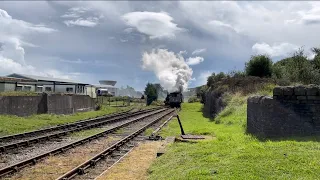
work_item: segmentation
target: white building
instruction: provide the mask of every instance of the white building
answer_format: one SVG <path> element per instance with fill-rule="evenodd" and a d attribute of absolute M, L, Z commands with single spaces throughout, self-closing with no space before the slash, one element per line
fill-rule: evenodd
<path fill-rule="evenodd" d="M 86 90 L 85 86 L 89 84 L 77 82 L 71 80 L 46 77 L 37 76 L 31 75 L 19 74 L 16 73 L 6 76 L 7 78 L 18 79 L 23 79 L 23 81 L 18 81 L 14 83 L 14 85 L 13 86 L 11 81 L 11 83 L 1 83 L 4 84 L 2 90 L 0 87 L 0 91 L 28 91 L 43 92 L 64 93 L 80 94 L 84 95 L 86 94 Z"/>
<path fill-rule="evenodd" d="M 97 90 L 102 90 L 107 91 L 110 95 L 115 96 L 117 95 L 118 88 L 115 87 L 115 83 L 116 85 L 117 81 L 106 80 L 102 80 L 98 82 L 101 84 L 97 84 L 87 85 L 86 88 L 86 94 L 93 98 L 96 98 L 97 96 Z"/>

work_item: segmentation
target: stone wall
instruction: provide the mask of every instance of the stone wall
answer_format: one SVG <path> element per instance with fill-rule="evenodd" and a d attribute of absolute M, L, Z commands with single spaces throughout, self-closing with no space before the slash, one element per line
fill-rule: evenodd
<path fill-rule="evenodd" d="M 222 98 L 222 94 L 214 91 L 208 91 L 205 96 L 204 110 L 205 114 L 209 116 L 210 117 L 215 117 L 219 112 L 223 110 L 224 106 L 223 105 Z"/>
<path fill-rule="evenodd" d="M 0 114 L 7 114 L 21 116 L 26 116 L 30 115 L 35 114 L 45 113 L 44 109 L 40 107 L 45 107 L 45 103 L 44 105 L 41 96 L 0 96 Z"/>
<path fill-rule="evenodd" d="M 40 96 L 0 96 L 0 114 L 5 114 L 21 116 L 27 116 L 35 114 L 51 113 L 54 114 L 70 114 L 76 112 L 93 110 L 95 106 L 94 100 L 86 95 L 66 95 L 52 94 L 50 95 L 44 94 Z"/>
<path fill-rule="evenodd" d="M 247 118 L 247 131 L 255 135 L 263 137 L 276 137 L 295 136 L 316 135 L 320 135 L 320 88 L 317 86 L 297 86 L 293 87 L 287 86 L 289 87 L 275 87 L 273 91 L 273 97 L 260 96 L 248 97 Z"/>

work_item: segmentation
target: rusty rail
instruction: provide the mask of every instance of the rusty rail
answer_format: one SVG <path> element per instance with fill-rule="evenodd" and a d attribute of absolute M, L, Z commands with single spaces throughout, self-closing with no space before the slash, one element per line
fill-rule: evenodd
<path fill-rule="evenodd" d="M 16 149 L 20 147 L 26 147 L 39 142 L 49 140 L 53 138 L 64 136 L 70 133 L 80 131 L 82 130 L 94 128 L 111 123 L 120 121 L 131 116 L 135 116 L 138 115 L 152 111 L 153 110 L 147 110 L 143 111 L 140 111 L 132 113 L 127 113 L 121 114 L 117 116 L 113 116 L 104 120 L 100 120 L 103 122 L 98 122 L 92 121 L 87 122 L 93 124 L 86 124 L 83 126 L 79 126 L 79 125 L 70 129 L 68 129 L 64 131 L 51 134 L 37 137 L 30 139 L 22 141 L 1 146 L 0 147 L 0 152 L 5 152 L 8 150 Z"/>
<path fill-rule="evenodd" d="M 38 134 L 43 133 L 50 131 L 59 130 L 79 125 L 84 124 L 90 121 L 95 121 L 100 120 L 106 118 L 110 118 L 127 113 L 133 109 L 130 109 L 130 110 L 118 113 L 114 113 L 107 115 L 94 118 L 87 119 L 78 121 L 73 123 L 68 123 L 51 127 L 46 128 L 38 130 L 27 132 L 16 134 L 5 136 L 0 137 L 0 141 L 6 140 L 9 139 L 13 139 L 23 137 L 30 136 Z"/>
<path fill-rule="evenodd" d="M 144 131 L 149 127 L 151 126 L 162 119 L 164 117 L 169 114 L 173 112 L 175 110 L 170 110 L 167 113 L 157 118 L 151 122 L 144 126 L 138 130 L 125 137 L 111 146 L 99 153 L 92 158 L 86 161 L 80 165 L 68 172 L 61 176 L 62 177 L 57 178 L 57 180 L 68 180 L 74 178 L 75 176 L 84 174 L 87 169 L 95 166 L 97 162 L 103 159 L 108 155 L 112 154 L 113 152 L 117 150 L 122 146 Z"/>
<path fill-rule="evenodd" d="M 150 114 L 137 118 L 134 119 L 130 121 L 102 132 L 77 141 L 72 143 L 70 143 L 64 146 L 47 152 L 26 160 L 24 160 L 10 166 L 0 169 L 0 178 L 11 173 L 14 173 L 27 166 L 36 164 L 37 162 L 38 161 L 50 155 L 54 155 L 58 154 L 75 147 L 90 141 L 94 139 L 96 139 L 100 137 L 115 131 L 121 128 L 129 125 L 136 122 L 153 115 L 158 114 L 166 110 L 166 108 L 162 108 L 164 109 L 155 110 Z"/>

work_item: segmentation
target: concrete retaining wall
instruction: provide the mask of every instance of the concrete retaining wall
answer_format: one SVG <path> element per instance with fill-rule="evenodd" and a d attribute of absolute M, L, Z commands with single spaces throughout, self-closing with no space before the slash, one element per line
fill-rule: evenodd
<path fill-rule="evenodd" d="M 320 88 L 317 86 L 297 86 L 295 87 L 276 87 L 273 91 L 273 97 L 258 96 L 250 97 L 248 98 L 247 117 L 247 132 L 264 137 L 276 137 L 295 136 L 316 135 L 320 135 Z"/>
<path fill-rule="evenodd" d="M 76 112 L 93 110 L 95 105 L 94 100 L 88 96 L 82 95 L 64 95 L 54 94 L 50 95 L 44 94 L 40 96 L 0 96 L 0 114 L 7 114 L 21 116 L 28 116 L 34 114 L 52 113 L 53 114 L 70 114 Z"/>
<path fill-rule="evenodd" d="M 43 108 L 40 108 L 45 106 L 45 104 L 43 104 L 42 97 L 40 96 L 0 96 L 0 114 L 8 114 L 20 116 L 26 116 L 30 115 L 35 114 L 45 113 Z"/>

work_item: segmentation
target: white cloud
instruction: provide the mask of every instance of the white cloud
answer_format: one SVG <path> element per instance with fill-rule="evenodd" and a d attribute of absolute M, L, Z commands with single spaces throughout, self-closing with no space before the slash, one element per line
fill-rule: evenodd
<path fill-rule="evenodd" d="M 57 31 L 57 30 L 50 28 L 46 27 L 43 25 L 38 25 L 27 22 L 20 20 L 14 19 L 4 10 L 0 9 L 0 43 L 2 44 L 0 54 L 3 58 L 13 59 L 24 66 L 26 63 L 24 58 L 25 52 L 23 46 L 34 47 L 38 47 L 35 44 L 28 42 L 22 40 L 22 37 L 26 35 L 32 34 L 43 33 L 51 33 Z"/>
<path fill-rule="evenodd" d="M 190 65 L 196 65 L 204 61 L 204 58 L 202 57 L 196 56 L 198 57 L 189 57 L 186 61 L 187 64 Z"/>
<path fill-rule="evenodd" d="M 63 18 L 78 18 L 82 16 L 82 14 L 87 13 L 85 12 L 89 11 L 89 8 L 81 7 L 75 7 L 71 8 L 66 12 L 67 13 L 61 16 Z"/>
<path fill-rule="evenodd" d="M 183 31 L 183 29 L 176 26 L 178 25 L 172 22 L 173 18 L 170 16 L 165 12 L 130 12 L 131 13 L 124 14 L 122 17 L 128 26 L 134 27 L 141 33 L 145 33 L 143 34 L 149 35 L 150 39 L 154 39 L 159 38 L 157 39 L 166 38 L 174 38 L 176 34 L 177 33 Z"/>
<path fill-rule="evenodd" d="M 69 27 L 77 26 L 90 27 L 94 27 L 99 24 L 99 20 L 105 17 L 101 14 L 98 14 L 93 12 L 93 9 L 85 7 L 75 7 L 71 8 L 63 15 L 60 17 L 70 19 L 63 22 Z"/>
<path fill-rule="evenodd" d="M 213 73 L 209 71 L 203 71 L 203 73 L 202 71 L 197 79 L 198 81 L 198 85 L 205 85 L 207 82 L 207 78 Z"/>
<path fill-rule="evenodd" d="M 128 34 L 129 34 L 134 31 L 134 28 L 127 28 L 123 30 L 125 31 L 124 32 Z"/>
<path fill-rule="evenodd" d="M 320 24 L 320 13 L 319 2 L 312 2 L 311 5 L 312 5 L 310 9 L 306 10 L 301 10 L 297 12 L 298 15 L 299 16 L 293 19 L 285 20 L 285 24 L 292 24 L 307 25 L 311 25 Z"/>
<path fill-rule="evenodd" d="M 96 27 L 94 26 L 98 25 L 98 23 L 99 19 L 94 17 L 90 17 L 92 18 L 83 19 L 81 18 L 74 20 L 68 20 L 64 21 L 65 24 L 70 27 L 75 26 L 93 27 Z"/>
<path fill-rule="evenodd" d="M 314 59 L 314 58 L 316 54 L 311 52 L 310 51 L 307 55 L 307 59 L 311 60 Z"/>
<path fill-rule="evenodd" d="M 48 77 L 53 77 L 57 78 L 70 79 L 71 77 L 75 77 L 76 75 L 73 74 L 69 75 L 62 73 L 59 71 L 52 69 L 45 69 L 41 71 L 38 70 L 34 67 L 30 65 L 23 65 L 11 59 L 6 58 L 1 55 L 0 56 L 0 70 L 1 74 L 6 75 L 13 73 L 17 73 L 26 74 L 43 76 Z"/>
<path fill-rule="evenodd" d="M 120 39 L 120 42 L 124 43 L 129 41 L 126 39 Z"/>
<path fill-rule="evenodd" d="M 185 49 L 184 51 L 180 51 L 179 53 L 180 55 L 187 54 L 187 51 Z"/>
<path fill-rule="evenodd" d="M 0 74 L 4 75 L 12 73 L 20 73 L 36 75 L 45 76 L 51 76 L 59 78 L 68 78 L 70 77 L 64 74 L 59 71 L 52 69 L 44 68 L 40 70 L 36 69 L 34 66 L 30 65 L 25 60 L 25 50 L 22 46 L 37 48 L 38 46 L 30 42 L 26 42 L 22 39 L 26 36 L 30 34 L 36 34 L 51 33 L 57 31 L 57 30 L 47 27 L 43 25 L 36 25 L 25 21 L 14 19 L 4 10 L 0 9 L 0 42 L 1 46 L 0 51 Z"/>
<path fill-rule="evenodd" d="M 299 46 L 293 44 L 287 43 L 273 44 L 271 47 L 269 44 L 265 43 L 257 43 L 252 46 L 252 48 L 253 52 L 257 54 L 267 54 L 271 56 L 272 57 L 287 56 L 291 54 L 298 49 L 299 49 Z"/>
<path fill-rule="evenodd" d="M 0 35 L 20 34 L 32 33 L 33 32 L 45 33 L 49 33 L 57 31 L 57 30 L 50 28 L 43 26 L 45 25 L 37 24 L 33 24 L 20 20 L 14 19 L 4 10 L 0 9 Z"/>
<path fill-rule="evenodd" d="M 206 48 L 202 48 L 204 49 L 197 49 L 192 52 L 192 55 L 195 55 L 200 54 L 204 52 L 206 52 Z"/>
<path fill-rule="evenodd" d="M 265 2 L 260 1 L 252 2 L 222 1 L 200 1 L 196 2 L 180 1 L 179 6 L 180 13 L 189 18 L 187 22 L 192 23 L 193 27 L 203 31 L 216 37 L 222 37 L 227 40 L 233 45 L 241 45 L 244 39 L 252 41 L 264 42 L 271 44 L 278 42 L 288 42 L 299 45 L 315 46 L 319 46 L 319 37 L 316 35 L 320 29 L 320 2 L 308 2 L 304 1 L 296 2 L 289 1 L 283 2 L 279 1 L 269 2 L 271 1 Z M 237 39 L 237 36 L 241 36 L 242 38 Z M 305 25 L 314 25 L 309 27 Z M 231 38 L 225 38 L 224 35 Z M 209 24 L 205 22 L 210 22 Z"/>
<path fill-rule="evenodd" d="M 237 32 L 238 32 L 232 25 L 225 23 L 221 21 L 215 20 L 211 20 L 213 21 L 210 21 L 207 23 L 213 27 L 217 28 L 221 28 L 223 30 L 231 30 Z"/>

